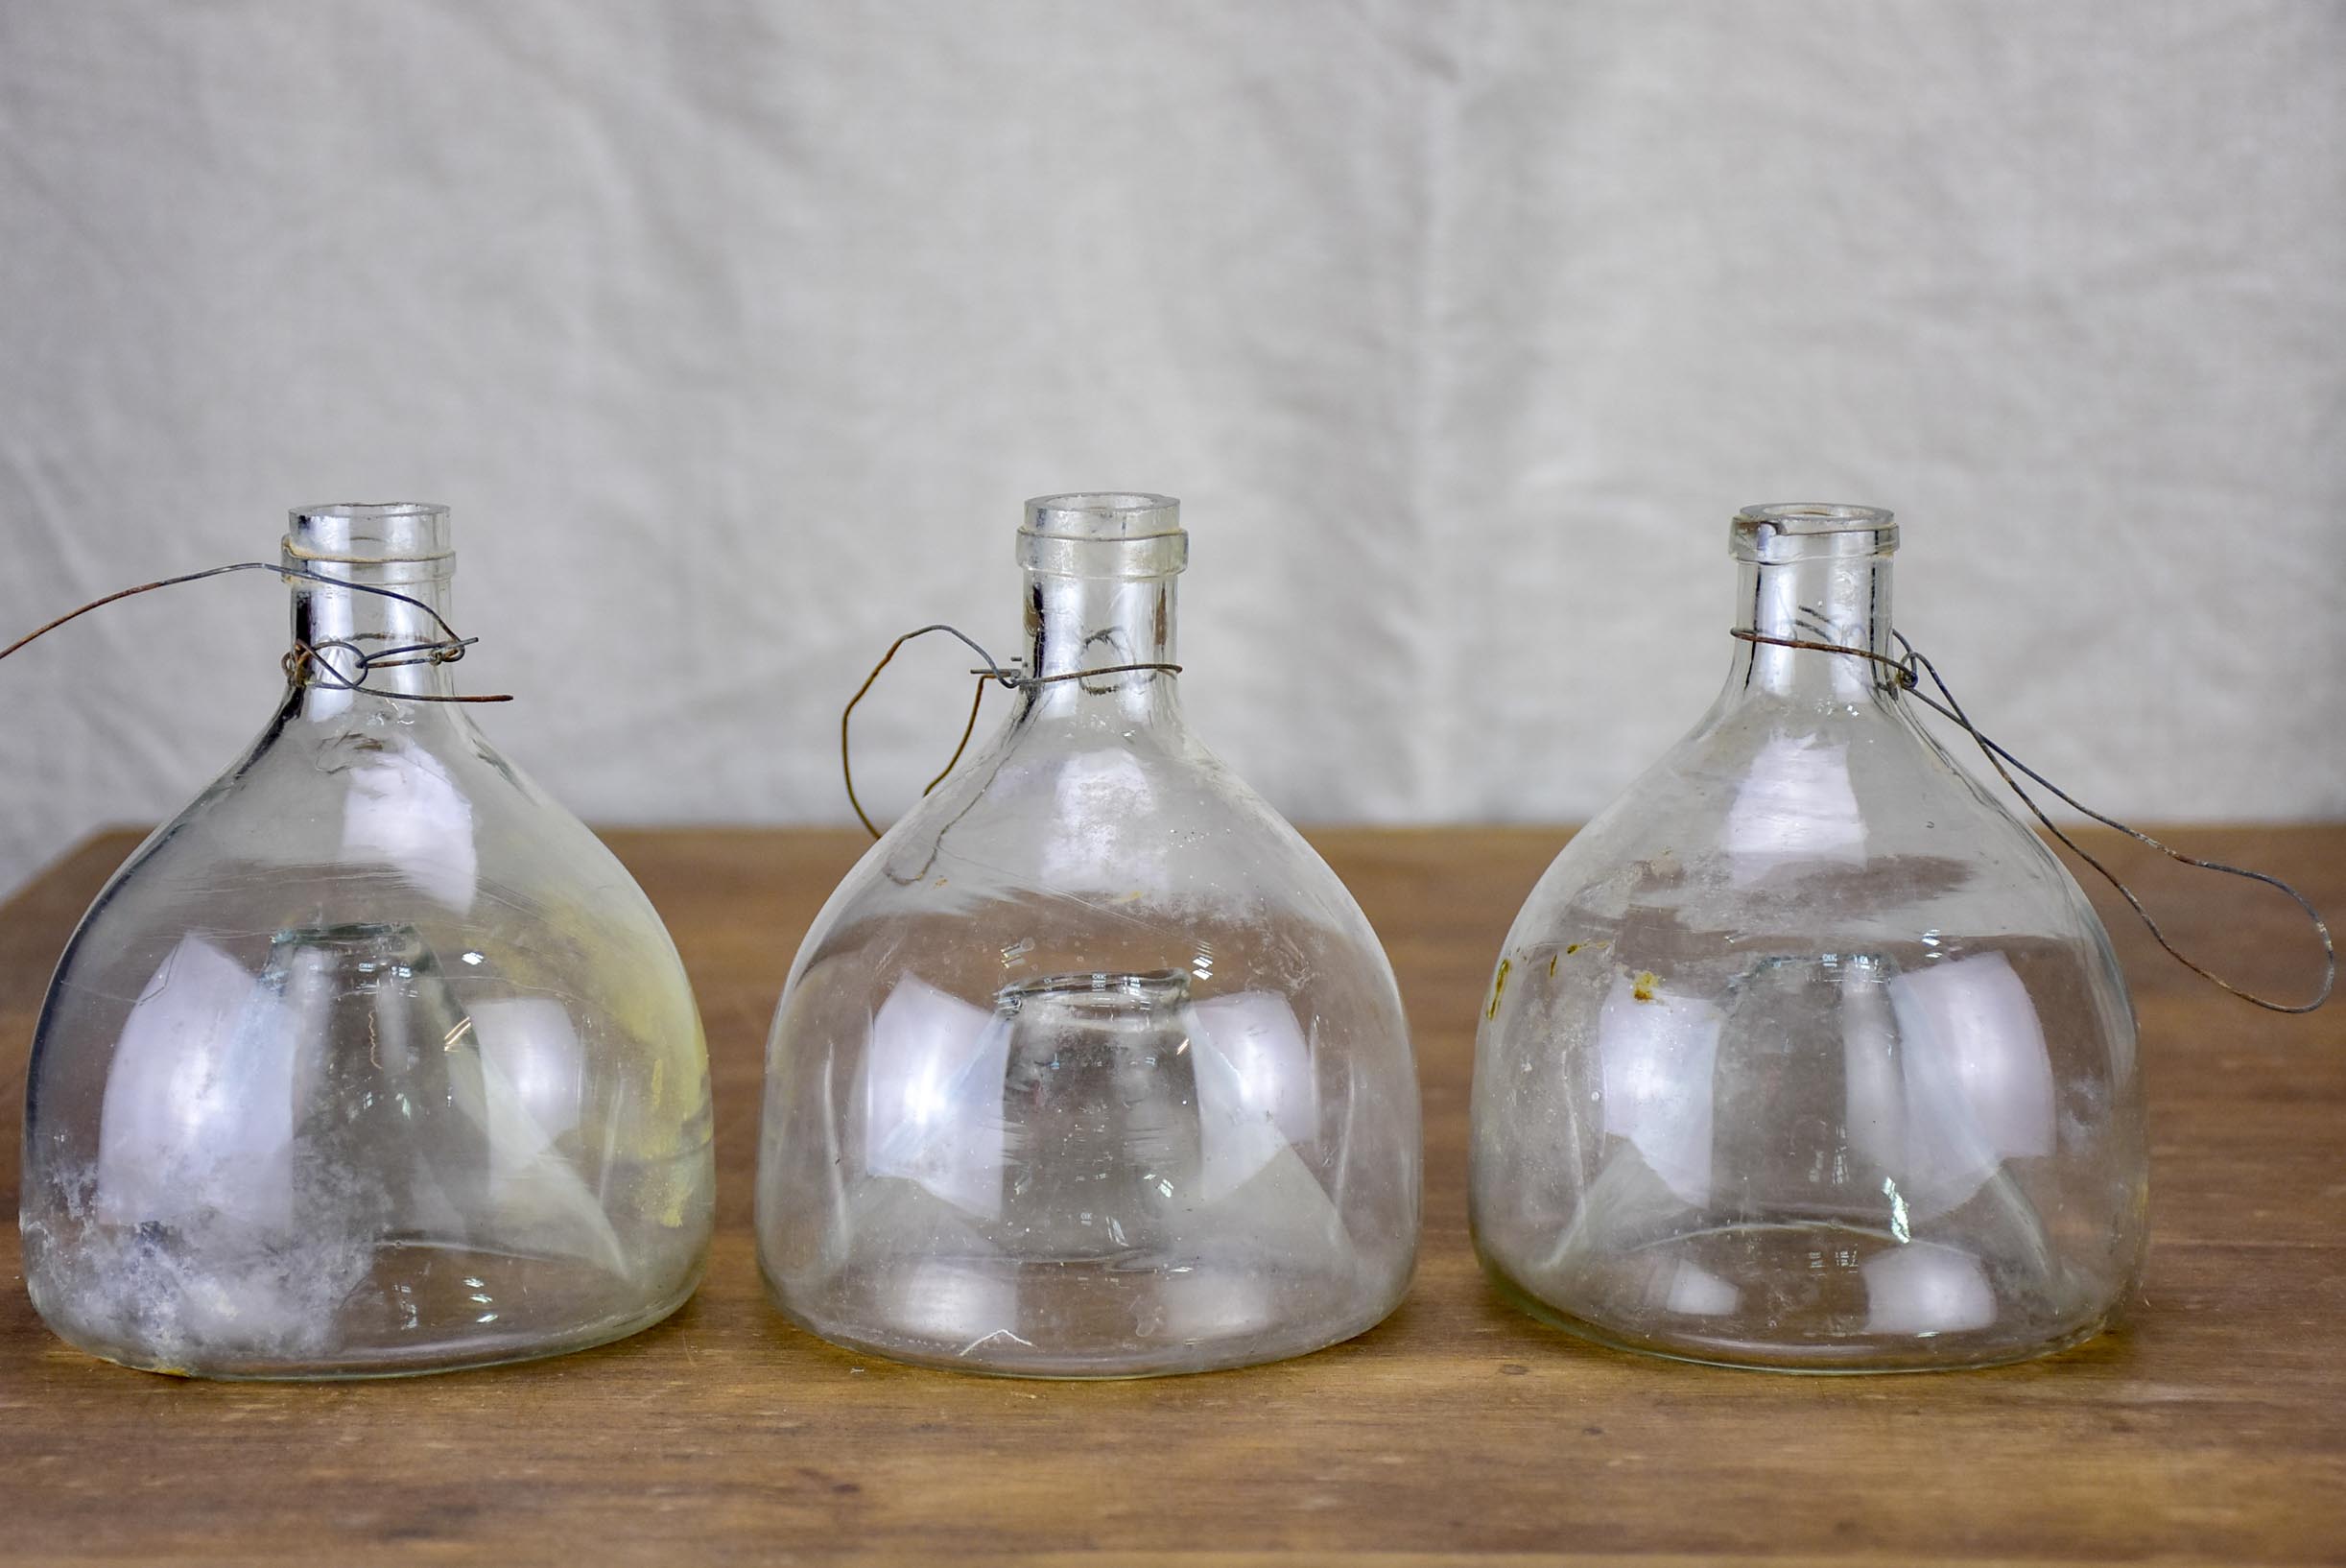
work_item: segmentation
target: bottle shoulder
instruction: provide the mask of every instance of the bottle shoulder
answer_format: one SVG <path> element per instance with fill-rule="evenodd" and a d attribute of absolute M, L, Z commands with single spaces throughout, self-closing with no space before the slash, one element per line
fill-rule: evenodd
<path fill-rule="evenodd" d="M 901 887 L 960 864 L 966 881 L 1008 875 L 1109 897 L 1206 895 L 1218 887 L 1234 893 L 1271 877 L 1322 881 L 1350 902 L 1317 855 L 1285 819 L 1185 727 L 1096 725 L 1026 734 L 1013 731 L 957 772 L 888 831 L 862 870 Z"/>
<path fill-rule="evenodd" d="M 593 833 L 499 753 L 470 722 L 320 724 L 280 712 L 242 757 L 128 858 L 84 916 L 59 968 L 59 985 L 136 986 L 185 940 L 220 950 L 254 973 L 283 933 L 361 925 L 413 928 L 450 963 L 550 977 L 558 989 L 663 988 L 687 996 L 682 969 L 664 926 L 633 879 Z"/>
<path fill-rule="evenodd" d="M 2106 944 L 2097 921 L 2070 875 L 2040 839 L 1902 710 L 1884 701 L 1837 710 L 1721 704 L 1575 837 L 1544 875 L 1518 922 L 1519 935 L 1582 914 L 1658 902 L 1725 923 L 1784 915 L 1856 923 L 1942 920 L 1978 930 L 2011 921 L 2023 930 L 2090 931 Z"/>
<path fill-rule="evenodd" d="M 1278 974 L 1284 987 L 1323 980 L 1392 988 L 1385 954 L 1351 894 L 1301 835 L 1184 727 L 1072 725 L 1023 734 L 1015 725 L 890 828 L 842 882 L 810 930 L 794 967 L 792 985 L 829 957 L 915 943 L 982 953 L 985 986 L 1060 967 L 1205 967 L 1199 985 L 1245 984 L 1247 975 Z"/>

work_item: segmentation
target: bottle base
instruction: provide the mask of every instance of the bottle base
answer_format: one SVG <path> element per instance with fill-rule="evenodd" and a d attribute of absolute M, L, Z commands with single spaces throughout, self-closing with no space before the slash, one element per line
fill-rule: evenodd
<path fill-rule="evenodd" d="M 348 1381 L 417 1376 L 513 1364 L 576 1353 L 633 1336 L 669 1318 L 689 1300 L 701 1279 L 698 1265 L 670 1294 L 648 1305 L 566 1316 L 557 1325 L 527 1316 L 534 1302 L 557 1298 L 590 1307 L 589 1292 L 609 1297 L 618 1280 L 590 1264 L 459 1247 L 407 1244 L 380 1247 L 371 1274 L 381 1289 L 365 1291 L 344 1305 L 334 1328 L 302 1324 L 273 1344 L 203 1342 L 184 1330 L 143 1341 L 124 1332 L 105 1333 L 36 1299 L 52 1331 L 78 1350 L 135 1370 L 217 1381 Z M 420 1329 L 425 1320 L 450 1324 L 436 1333 Z"/>
<path fill-rule="evenodd" d="M 985 1263 L 959 1266 L 948 1260 L 928 1260 L 915 1269 L 869 1270 L 848 1296 L 870 1308 L 889 1303 L 854 1325 L 800 1309 L 769 1271 L 766 1281 L 770 1301 L 794 1325 L 839 1347 L 930 1368 L 1007 1377 L 1064 1381 L 1130 1380 L 1232 1369 L 1304 1356 L 1357 1337 L 1377 1326 L 1398 1307 L 1407 1285 L 1358 1310 L 1299 1321 L 1262 1279 L 1173 1278 L 1169 1290 L 1162 1274 L 1145 1299 L 1135 1300 L 1134 1271 L 1099 1263 Z M 1148 1323 L 1149 1335 L 1109 1343 L 1098 1325 Z"/>
<path fill-rule="evenodd" d="M 1815 1374 L 1857 1374 L 1974 1369 L 2028 1361 L 2069 1349 L 2106 1331 L 2118 1317 L 2115 1303 L 2062 1312 L 2019 1310 L 1993 1294 L 1984 1264 L 1953 1248 L 1844 1226 L 1761 1224 L 1724 1226 L 1650 1245 L 1600 1268 L 1576 1271 L 1571 1292 L 1534 1293 L 1484 1250 L 1482 1270 L 1500 1297 L 1533 1319 L 1611 1349 L 1740 1369 Z M 1737 1311 L 1754 1295 L 1760 1311 L 1748 1318 Z"/>

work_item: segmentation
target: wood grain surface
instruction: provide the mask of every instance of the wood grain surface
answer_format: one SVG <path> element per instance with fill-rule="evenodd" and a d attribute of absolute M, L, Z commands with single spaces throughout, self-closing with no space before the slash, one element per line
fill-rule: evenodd
<path fill-rule="evenodd" d="M 1294 1363 L 1141 1384 L 1037 1384 L 912 1369 L 837 1350 L 785 1324 L 763 1301 L 749 1230 L 761 1047 L 778 986 L 805 927 L 862 843 L 831 831 L 628 832 L 608 836 L 670 921 L 699 991 L 715 1063 L 722 1209 L 709 1279 L 669 1323 L 604 1350 L 524 1366 L 361 1386 L 224 1386 L 134 1373 L 86 1358 L 49 1336 L 25 1300 L 12 1225 L 0 1247 L 0 1559 L 48 1563 L 722 1563 L 1007 1558 L 1066 1564 L 1812 1563 L 2340 1562 L 2346 1541 L 2346 1007 L 2297 1019 L 2262 1013 L 2190 980 L 2100 896 L 2136 990 L 2150 1088 L 2156 1228 L 2145 1288 L 2126 1328 L 2055 1359 L 1986 1372 L 1806 1379 L 1669 1364 L 1595 1348 L 1510 1313 L 1482 1285 L 1467 1243 L 1463 1173 L 1472 1028 L 1489 966 L 1519 903 L 1564 838 L 1556 829 L 1318 832 L 1315 837 L 1390 946 L 1420 1050 L 1429 1139 L 1425 1247 L 1414 1290 L 1397 1316 L 1360 1340 Z M 46 978 L 72 922 L 132 840 L 112 834 L 77 848 L 0 915 L 0 1181 L 13 1212 L 25 1049 Z M 2302 987 L 2314 968 L 2310 940 L 2279 896 L 2224 879 L 2167 872 L 2129 845 L 2111 853 L 2173 913 L 2173 933 L 2263 986 Z M 2346 911 L 2346 827 L 2178 831 L 2182 844 L 2296 877 L 2320 905 Z"/>

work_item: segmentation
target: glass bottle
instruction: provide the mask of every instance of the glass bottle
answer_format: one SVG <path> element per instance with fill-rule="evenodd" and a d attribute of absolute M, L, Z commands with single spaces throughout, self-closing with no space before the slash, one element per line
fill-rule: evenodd
<path fill-rule="evenodd" d="M 610 852 L 491 748 L 453 695 L 450 666 L 428 658 L 359 669 L 358 654 L 440 641 L 453 561 L 444 507 L 333 506 L 293 513 L 283 562 L 338 582 L 291 579 L 295 640 L 334 674 L 296 673 L 283 701 L 247 755 L 136 851 L 103 891 L 63 954 L 38 1025 L 28 1089 L 21 1222 L 29 1293 L 53 1330 L 89 1352 L 141 1368 L 223 1377 L 337 1377 L 416 1372 L 557 1354 L 629 1335 L 674 1311 L 697 1285 L 710 1234 L 713 1176 L 707 1062 L 696 1006 L 665 926 Z M 412 604 L 338 584 L 393 589 Z"/>
<path fill-rule="evenodd" d="M 1418 1098 L 1402 1010 L 1384 952 L 1347 891 L 1296 833 L 1191 736 L 1165 668 L 1047 679 L 1108 666 L 1172 664 L 1175 577 L 1187 558 L 1176 502 L 1157 495 L 1061 495 L 1031 502 L 1020 536 L 1031 672 L 1002 732 L 888 832 L 838 889 L 803 942 L 781 1000 L 770 1042 L 758 1199 L 761 1265 L 782 1312 L 825 1339 L 904 1360 L 1001 1373 L 1088 1378 L 1196 1371 L 1293 1356 L 1367 1330 L 1398 1303 L 1413 1264 L 1419 1184 Z"/>
<path fill-rule="evenodd" d="M 1989 1365 L 2054 1350 L 2098 1332 L 2132 1290 L 2144 1244 L 2146 1172 L 2131 1006 L 2103 928 L 2056 857 L 1920 728 L 1892 668 L 1850 655 L 1737 640 L 1725 690 L 1701 723 L 1565 847 L 1516 918 L 1496 970 L 1479 1035 L 1473 1100 L 1472 1219 L 1480 1255 L 1502 1293 L 1537 1317 L 1619 1346 L 1695 1360 L 1799 1370 L 1878 1370 Z M 1773 637 L 1890 652 L 1891 514 L 1845 506 L 1765 506 L 1733 519 L 1741 626 Z"/>

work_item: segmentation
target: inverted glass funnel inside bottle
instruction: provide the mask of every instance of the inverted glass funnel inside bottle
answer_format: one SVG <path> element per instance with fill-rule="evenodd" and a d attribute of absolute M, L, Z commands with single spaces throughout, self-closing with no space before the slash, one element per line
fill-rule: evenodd
<path fill-rule="evenodd" d="M 665 928 L 603 845 L 492 749 L 459 704 L 444 662 L 359 662 L 368 652 L 438 643 L 452 562 L 443 508 L 343 506 L 295 513 L 285 562 L 337 581 L 294 580 L 296 680 L 252 750 L 125 863 L 83 922 L 59 965 L 37 1031 L 29 1090 L 22 1222 L 30 1293 L 50 1326 L 81 1347 L 136 1366 L 231 1377 L 357 1376 L 429 1370 L 549 1354 L 610 1340 L 658 1319 L 690 1294 L 706 1248 L 711 1189 L 706 1068 L 697 1013 Z M 391 587 L 390 600 L 342 583 Z"/>
<path fill-rule="evenodd" d="M 1892 667 L 1859 656 L 1742 640 L 1721 697 L 1702 722 L 1567 846 L 1526 903 L 1503 951 L 1479 1037 L 1474 1096 L 1473 1213 L 1478 1248 L 1501 1291 L 1534 1314 L 1607 1342 L 1692 1359 L 1805 1370 L 1875 1370 L 1988 1364 L 2042 1353 L 2096 1333 L 2121 1307 L 2140 1268 L 2146 1176 L 2130 1006 L 2104 930 L 2058 860 L 1918 726 Z M 1765 637 L 1889 653 L 1890 515 L 1868 508 L 1794 506 L 1747 509 L 1730 534 L 1742 571 L 1738 624 Z"/>
<path fill-rule="evenodd" d="M 1160 497 L 1083 495 L 1032 502 L 1019 542 L 1029 602 L 1030 673 L 1066 677 L 1023 685 L 1003 732 L 888 833 L 838 891 L 803 944 L 774 1021 L 759 1190 L 760 1257 L 778 1304 L 801 1324 L 842 1343 L 952 1367 L 1049 1376 L 1129 1376 L 1242 1365 L 1311 1350 L 1371 1326 L 1399 1299 L 1414 1252 L 1418 1145 L 1414 1077 L 1390 969 L 1352 899 L 1296 834 L 1193 739 L 1174 700 L 1173 585 L 1187 552 L 1174 503 Z"/>

